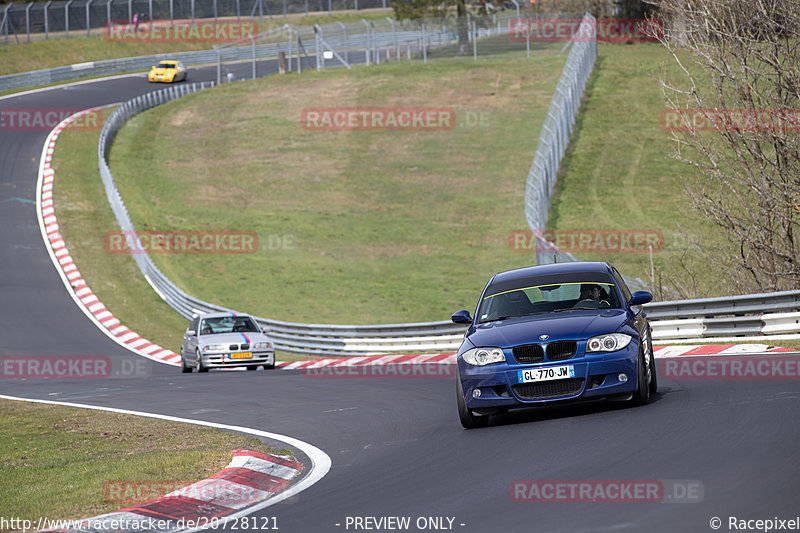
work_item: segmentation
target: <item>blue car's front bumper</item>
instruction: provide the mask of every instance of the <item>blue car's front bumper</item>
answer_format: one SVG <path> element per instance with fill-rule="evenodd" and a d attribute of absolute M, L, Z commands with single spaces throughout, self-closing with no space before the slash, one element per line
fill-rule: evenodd
<path fill-rule="evenodd" d="M 601 352 L 584 354 L 582 345 L 575 357 L 561 361 L 548 361 L 532 364 L 519 364 L 514 360 L 510 350 L 504 350 L 507 362 L 495 363 L 480 367 L 469 365 L 459 356 L 457 361 L 466 407 L 472 410 L 525 407 L 566 400 L 596 399 L 608 396 L 629 394 L 636 390 L 638 371 L 638 345 L 632 341 L 626 348 L 615 352 Z M 519 370 L 567 366 L 571 365 L 574 370 L 574 378 L 530 383 L 520 383 Z M 623 382 L 619 378 L 620 374 L 625 374 L 627 380 Z M 474 392 L 478 388 L 481 393 L 476 397 Z"/>

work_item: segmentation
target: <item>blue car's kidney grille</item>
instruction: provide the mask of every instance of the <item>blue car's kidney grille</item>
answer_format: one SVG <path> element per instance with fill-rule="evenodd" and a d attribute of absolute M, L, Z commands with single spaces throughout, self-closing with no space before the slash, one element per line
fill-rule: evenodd
<path fill-rule="evenodd" d="M 512 387 L 514 392 L 520 399 L 527 400 L 532 400 L 553 399 L 561 397 L 567 397 L 576 395 L 582 390 L 584 383 L 584 378 L 575 378 L 537 383 L 529 383 L 517 384 Z"/>
<path fill-rule="evenodd" d="M 544 352 L 541 345 L 537 344 L 529 344 L 527 345 L 521 345 L 512 348 L 512 352 L 515 359 L 520 363 L 536 363 L 544 361 Z"/>
<path fill-rule="evenodd" d="M 577 341 L 557 341 L 551 343 L 546 346 L 547 358 L 551 361 L 559 361 L 568 359 L 574 356 L 577 350 Z"/>

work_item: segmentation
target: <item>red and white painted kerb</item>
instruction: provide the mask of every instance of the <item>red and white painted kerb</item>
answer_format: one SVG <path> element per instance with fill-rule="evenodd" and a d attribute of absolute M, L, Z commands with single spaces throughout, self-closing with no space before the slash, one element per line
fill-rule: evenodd
<path fill-rule="evenodd" d="M 247 450 L 235 450 L 231 461 L 227 467 L 210 477 L 147 502 L 126 507 L 118 511 L 72 522 L 67 527 L 48 530 L 64 533 L 115 531 L 120 532 L 149 530 L 148 525 L 156 525 L 159 531 L 181 531 L 202 528 L 223 529 L 229 520 L 232 524 L 238 511 L 262 503 L 286 488 L 304 468 L 301 463 L 273 455 Z"/>
<path fill-rule="evenodd" d="M 51 164 L 57 138 L 60 134 L 71 122 L 88 113 L 97 112 L 101 107 L 82 111 L 67 118 L 52 130 L 46 141 L 40 165 L 39 180 L 37 188 L 37 211 L 44 241 L 54 263 L 73 298 L 87 315 L 110 337 L 123 346 L 140 355 L 159 362 L 175 365 L 180 364 L 180 356 L 171 351 L 148 341 L 126 327 L 111 313 L 93 292 L 82 277 L 69 252 L 59 230 L 59 225 L 54 212 L 53 189 L 55 174 Z"/>
<path fill-rule="evenodd" d="M 176 366 L 180 365 L 180 355 L 148 341 L 122 324 L 103 304 L 83 279 L 68 250 L 60 232 L 53 205 L 53 187 L 55 175 L 51 163 L 56 141 L 60 133 L 72 122 L 86 113 L 95 112 L 102 108 L 92 108 L 72 115 L 60 123 L 49 135 L 42 155 L 37 192 L 37 209 L 43 238 L 53 261 L 73 298 L 87 315 L 112 339 L 137 354 L 156 361 Z M 276 367 L 286 370 L 299 370 L 326 367 L 401 364 L 455 364 L 455 353 L 431 354 L 392 355 L 332 358 L 289 362 L 285 361 L 276 363 Z M 793 351 L 785 348 L 775 348 L 762 344 L 724 344 L 720 345 L 683 345 L 654 347 L 655 358 L 685 356 L 726 355 Z"/>

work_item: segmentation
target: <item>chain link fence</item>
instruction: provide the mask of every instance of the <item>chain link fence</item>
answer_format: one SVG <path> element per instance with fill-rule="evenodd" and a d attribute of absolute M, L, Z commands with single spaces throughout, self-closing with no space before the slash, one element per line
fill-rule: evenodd
<path fill-rule="evenodd" d="M 136 21 L 168 21 L 172 24 L 203 19 L 232 18 L 256 18 L 262 20 L 278 16 L 315 12 L 327 12 L 381 8 L 388 11 L 391 6 L 388 0 L 53 0 L 44 2 L 32 2 L 25 4 L 10 3 L 0 7 L 0 36 L 5 44 L 27 42 L 34 40 L 61 37 L 101 35 L 110 22 L 122 21 L 132 25 Z"/>

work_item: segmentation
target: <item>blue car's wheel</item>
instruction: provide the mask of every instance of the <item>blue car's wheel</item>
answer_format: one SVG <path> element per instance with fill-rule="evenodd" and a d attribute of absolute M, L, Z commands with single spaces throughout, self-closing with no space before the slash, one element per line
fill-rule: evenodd
<path fill-rule="evenodd" d="M 488 426 L 489 422 L 489 416 L 476 416 L 467 408 L 465 403 L 463 389 L 460 379 L 459 377 L 457 380 L 457 400 L 460 422 L 464 428 L 469 429 Z"/>
<path fill-rule="evenodd" d="M 647 343 L 649 366 L 648 364 L 649 376 L 649 390 L 651 396 L 656 393 L 658 385 L 657 380 L 656 364 L 654 358 L 654 354 L 652 346 L 652 334 L 648 330 L 648 338 Z"/>
<path fill-rule="evenodd" d="M 650 399 L 650 384 L 648 381 L 648 373 L 652 374 L 647 370 L 650 365 L 649 362 L 649 358 L 645 358 L 644 349 L 640 346 L 638 358 L 637 371 L 637 388 L 633 395 L 631 402 L 634 405 L 644 405 L 648 403 Z"/>

